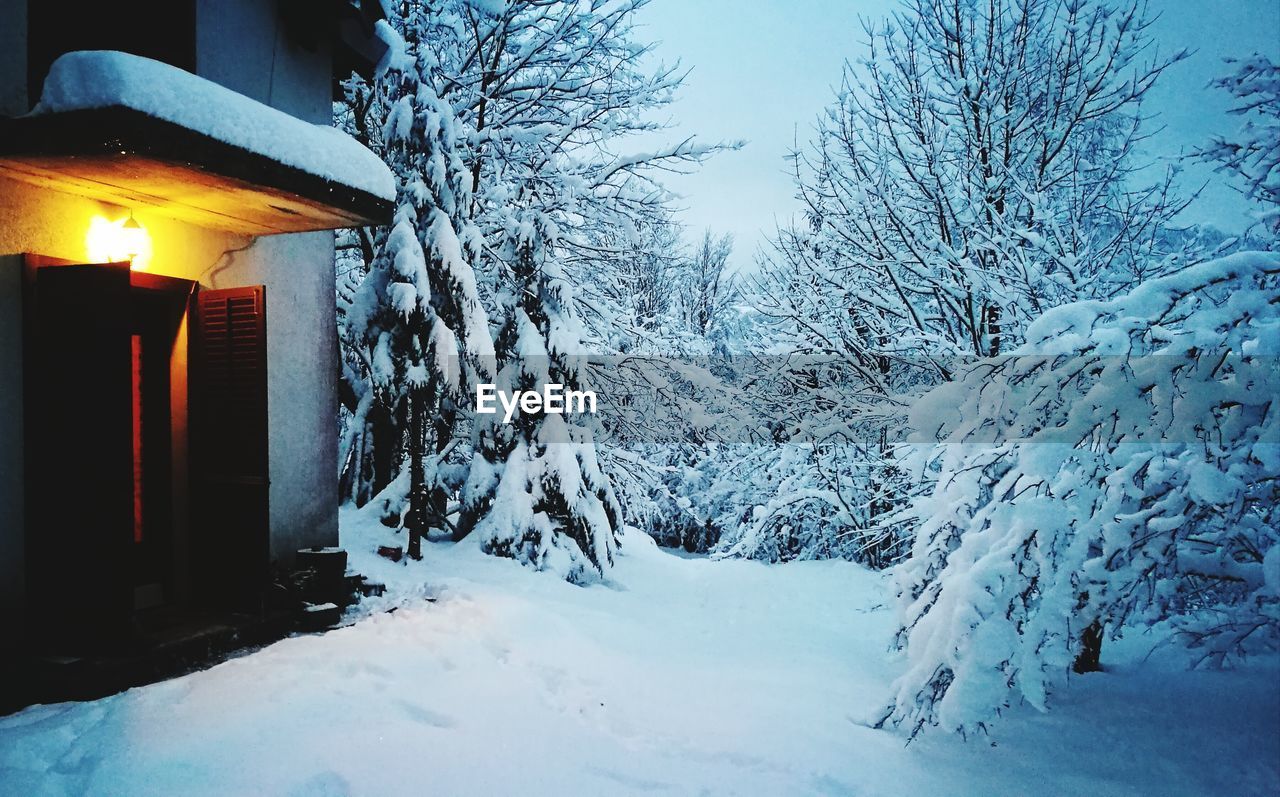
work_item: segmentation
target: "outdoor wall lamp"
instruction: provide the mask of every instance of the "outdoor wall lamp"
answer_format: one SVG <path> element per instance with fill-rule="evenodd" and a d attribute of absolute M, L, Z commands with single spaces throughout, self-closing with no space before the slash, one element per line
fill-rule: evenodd
<path fill-rule="evenodd" d="M 131 210 L 127 218 L 111 221 L 101 216 L 95 216 L 91 221 L 86 240 L 86 245 L 90 259 L 96 262 L 121 262 L 128 261 L 134 270 L 145 270 L 149 264 L 152 254 L 152 245 L 150 236 L 145 227 L 134 218 Z"/>

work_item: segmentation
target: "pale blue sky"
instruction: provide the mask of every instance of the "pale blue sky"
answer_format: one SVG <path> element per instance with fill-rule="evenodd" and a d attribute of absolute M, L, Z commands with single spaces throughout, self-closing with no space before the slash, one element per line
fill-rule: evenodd
<path fill-rule="evenodd" d="M 743 150 L 717 155 L 696 174 L 671 179 L 670 186 L 682 195 L 683 220 L 695 230 L 707 226 L 736 235 L 736 264 L 745 266 L 764 235 L 795 211 L 794 191 L 783 157 L 796 139 L 806 140 L 816 117 L 829 102 L 844 60 L 861 56 L 863 35 L 858 16 L 881 16 L 898 5 L 890 0 L 654 0 L 640 13 L 641 36 L 659 42 L 658 55 L 668 62 L 679 58 L 692 71 L 679 100 L 668 111 L 676 126 L 670 135 L 693 134 L 708 140 L 748 139 Z M 1154 143 L 1168 157 L 1202 143 L 1213 132 L 1230 132 L 1239 122 L 1225 115 L 1226 98 L 1205 88 L 1209 79 L 1222 71 L 1221 57 L 1263 51 L 1280 60 L 1280 0 L 1152 0 L 1151 9 L 1161 15 L 1154 29 L 1162 52 L 1197 49 L 1191 57 L 1170 69 L 1154 92 L 1148 108 L 1160 111 L 1165 130 Z M 1229 229 L 1238 228 L 1244 207 L 1231 190 L 1212 184 L 1196 207 L 1196 217 Z M 1195 186 L 1214 176 L 1206 168 L 1190 165 L 1186 173 Z"/>

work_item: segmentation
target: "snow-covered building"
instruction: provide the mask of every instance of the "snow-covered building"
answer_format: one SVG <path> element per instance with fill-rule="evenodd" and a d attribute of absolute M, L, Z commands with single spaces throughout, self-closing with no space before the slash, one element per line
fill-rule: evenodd
<path fill-rule="evenodd" d="M 127 638 L 144 610 L 189 608 L 220 611 L 260 607 L 274 568 L 289 568 L 298 548 L 337 545 L 337 347 L 334 312 L 334 229 L 389 221 L 394 193 L 393 176 L 370 151 L 330 126 L 336 81 L 355 70 L 370 73 L 386 48 L 377 36 L 382 7 L 370 0 L 162 0 L 123 4 L 0 0 L 0 609 L 7 624 L 0 647 L 72 652 Z"/>

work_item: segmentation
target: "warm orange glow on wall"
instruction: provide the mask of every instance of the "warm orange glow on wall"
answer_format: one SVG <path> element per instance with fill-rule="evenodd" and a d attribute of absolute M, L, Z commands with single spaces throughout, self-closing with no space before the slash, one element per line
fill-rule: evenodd
<path fill-rule="evenodd" d="M 130 215 L 115 221 L 111 221 L 102 216 L 94 216 L 91 221 L 86 239 L 86 246 L 90 260 L 96 262 L 130 262 L 133 270 L 145 270 L 149 267 L 152 255 L 152 245 L 150 237 L 145 228 Z"/>
<path fill-rule="evenodd" d="M 142 335 L 131 335 L 132 359 L 131 378 L 132 386 L 133 494 L 133 526 L 135 543 L 144 542 L 144 468 L 143 421 L 142 372 L 143 342 Z"/>

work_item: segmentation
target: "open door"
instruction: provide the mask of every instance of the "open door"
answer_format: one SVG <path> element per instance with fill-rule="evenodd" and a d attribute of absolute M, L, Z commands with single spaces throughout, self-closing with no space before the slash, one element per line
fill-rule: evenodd
<path fill-rule="evenodd" d="M 78 654 L 129 642 L 141 609 L 181 610 L 188 596 L 209 609 L 260 610 L 268 575 L 269 535 L 265 297 L 263 287 L 200 291 L 189 281 L 131 271 L 126 263 L 80 265 L 29 255 L 27 262 L 24 322 L 27 504 L 27 591 L 33 640 L 48 650 Z M 185 339 L 185 359 L 176 347 Z M 179 337 L 184 317 L 188 335 Z"/>
<path fill-rule="evenodd" d="M 193 376 L 190 402 L 194 543 L 192 550 L 192 564 L 197 593 L 206 604 L 249 611 L 260 610 L 268 577 L 269 533 L 265 291 L 262 286 L 200 291 L 192 346 Z"/>
<path fill-rule="evenodd" d="M 26 344 L 27 480 L 27 581 L 34 637 L 51 649 L 74 651 L 123 636 L 133 607 L 133 586 L 128 577 L 134 519 L 131 386 L 130 271 L 127 263 L 43 267 L 29 258 Z"/>

